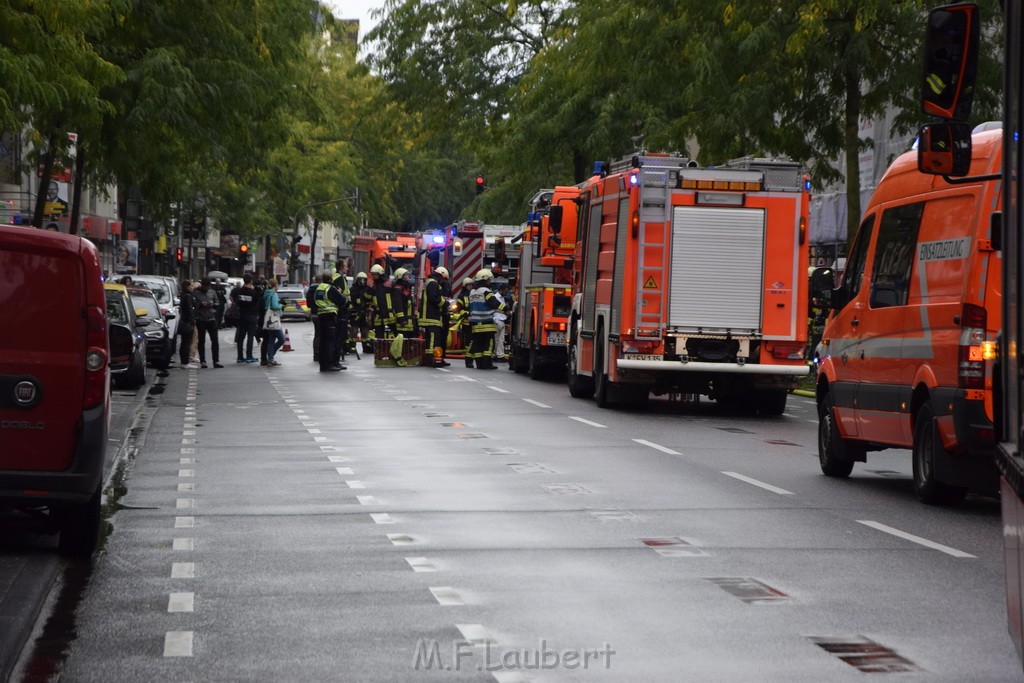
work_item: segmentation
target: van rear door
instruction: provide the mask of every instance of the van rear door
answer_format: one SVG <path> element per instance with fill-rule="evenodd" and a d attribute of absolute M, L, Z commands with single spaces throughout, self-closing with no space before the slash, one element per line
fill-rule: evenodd
<path fill-rule="evenodd" d="M 59 241 L 38 239 L 45 232 L 26 228 L 0 228 L 0 309 L 3 313 L 4 328 L 0 338 L 0 471 L 61 471 L 69 468 L 76 450 L 85 388 L 86 319 L 85 271 L 80 254 L 81 240 L 74 238 Z"/>

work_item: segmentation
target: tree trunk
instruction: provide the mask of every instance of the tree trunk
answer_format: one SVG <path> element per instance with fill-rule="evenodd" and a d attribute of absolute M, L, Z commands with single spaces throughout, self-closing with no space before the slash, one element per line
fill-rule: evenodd
<path fill-rule="evenodd" d="M 75 170 L 74 174 L 70 213 L 70 224 L 69 233 L 73 235 L 79 232 L 78 228 L 81 211 L 81 195 L 85 165 L 85 154 L 79 138 L 76 148 Z"/>
<path fill-rule="evenodd" d="M 572 152 L 575 183 L 580 183 L 586 180 L 590 177 L 588 166 L 588 160 L 581 150 L 574 149 Z"/>
<path fill-rule="evenodd" d="M 58 134 L 51 134 L 48 140 L 47 149 L 43 158 L 43 165 L 36 198 L 36 203 L 32 220 L 32 225 L 41 229 L 42 225 L 49 184 L 52 178 L 54 164 L 56 156 L 56 149 L 59 139 Z"/>
<path fill-rule="evenodd" d="M 315 249 L 316 245 L 319 225 L 319 220 L 314 216 L 311 238 L 310 255 L 310 280 L 314 281 L 314 267 Z"/>
<path fill-rule="evenodd" d="M 861 108 L 860 75 L 856 65 L 848 62 L 844 72 L 846 96 L 844 116 L 844 144 L 846 160 L 847 248 L 848 253 L 860 222 L 861 207 L 860 198 L 859 152 L 859 128 Z"/>

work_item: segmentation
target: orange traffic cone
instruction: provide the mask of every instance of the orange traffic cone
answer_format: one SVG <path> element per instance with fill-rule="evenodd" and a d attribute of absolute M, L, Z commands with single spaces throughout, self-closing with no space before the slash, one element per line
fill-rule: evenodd
<path fill-rule="evenodd" d="M 283 346 L 280 350 L 285 352 L 289 352 L 295 350 L 291 346 L 290 339 L 287 328 L 285 330 L 285 341 Z"/>

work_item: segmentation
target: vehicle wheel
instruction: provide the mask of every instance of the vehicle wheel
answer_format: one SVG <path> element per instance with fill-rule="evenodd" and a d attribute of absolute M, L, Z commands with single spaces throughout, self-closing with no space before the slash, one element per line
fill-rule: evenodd
<path fill-rule="evenodd" d="M 594 398 L 598 406 L 602 408 L 608 408 L 611 404 L 609 397 L 610 390 L 608 378 L 604 368 L 603 350 L 601 344 L 603 337 L 603 330 L 599 327 L 594 339 L 595 348 L 594 357 Z"/>
<path fill-rule="evenodd" d="M 512 357 L 510 363 L 511 368 L 518 374 L 524 373 L 527 369 L 527 363 L 524 361 L 523 356 L 524 351 L 523 347 L 518 344 L 513 345 Z"/>
<path fill-rule="evenodd" d="M 101 484 L 87 502 L 83 504 L 64 506 L 57 510 L 59 535 L 58 547 L 61 554 L 70 557 L 87 558 L 92 555 L 98 545 L 102 520 L 101 507 Z"/>
<path fill-rule="evenodd" d="M 942 454 L 942 446 L 936 422 L 929 406 L 925 404 L 920 408 L 916 421 L 912 448 L 913 456 L 913 475 L 915 492 L 921 501 L 930 505 L 956 505 L 964 500 L 968 488 L 952 486 L 935 479 L 935 466 L 936 456 Z"/>
<path fill-rule="evenodd" d="M 839 478 L 844 478 L 849 476 L 858 457 L 864 454 L 864 446 L 844 439 L 840 436 L 835 423 L 835 417 L 831 395 L 826 393 L 819 404 L 818 449 L 820 466 L 823 473 L 827 476 Z"/>
<path fill-rule="evenodd" d="M 757 392 L 757 398 L 758 410 L 761 415 L 770 416 L 779 416 L 784 413 L 788 396 L 788 391 L 784 389 L 773 389 L 769 390 L 762 390 Z"/>
<path fill-rule="evenodd" d="M 124 373 L 123 385 L 129 388 L 136 389 L 145 384 L 146 378 L 146 369 L 145 362 L 135 358 L 126 373 Z"/>
<path fill-rule="evenodd" d="M 529 351 L 528 362 L 528 374 L 531 379 L 538 380 L 543 377 L 543 367 L 538 350 L 535 348 L 531 347 Z"/>
<path fill-rule="evenodd" d="M 587 398 L 591 392 L 585 377 L 579 374 L 575 346 L 571 346 L 568 350 L 568 356 L 567 381 L 571 397 L 576 398 Z"/>

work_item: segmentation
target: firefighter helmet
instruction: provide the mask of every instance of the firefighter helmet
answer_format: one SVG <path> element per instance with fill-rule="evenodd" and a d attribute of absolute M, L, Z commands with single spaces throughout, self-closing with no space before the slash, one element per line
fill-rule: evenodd
<path fill-rule="evenodd" d="M 385 271 L 382 265 L 378 264 L 374 264 L 369 271 L 376 276 L 380 276 L 385 274 Z"/>
<path fill-rule="evenodd" d="M 439 274 L 442 278 L 449 279 L 449 272 L 446 268 L 442 266 L 435 269 L 435 273 Z"/>
<path fill-rule="evenodd" d="M 394 279 L 399 280 L 403 279 L 408 272 L 407 268 L 398 268 L 394 273 Z"/>
<path fill-rule="evenodd" d="M 463 287 L 471 286 L 475 283 L 474 282 L 473 278 L 467 277 L 461 282 Z"/>
<path fill-rule="evenodd" d="M 476 273 L 475 278 L 476 281 L 488 281 L 493 279 L 493 274 L 491 270 L 487 269 L 482 269 Z"/>
<path fill-rule="evenodd" d="M 356 277 L 357 281 L 359 279 L 364 279 L 368 278 L 366 273 L 361 271 L 362 272 L 357 273 Z"/>

